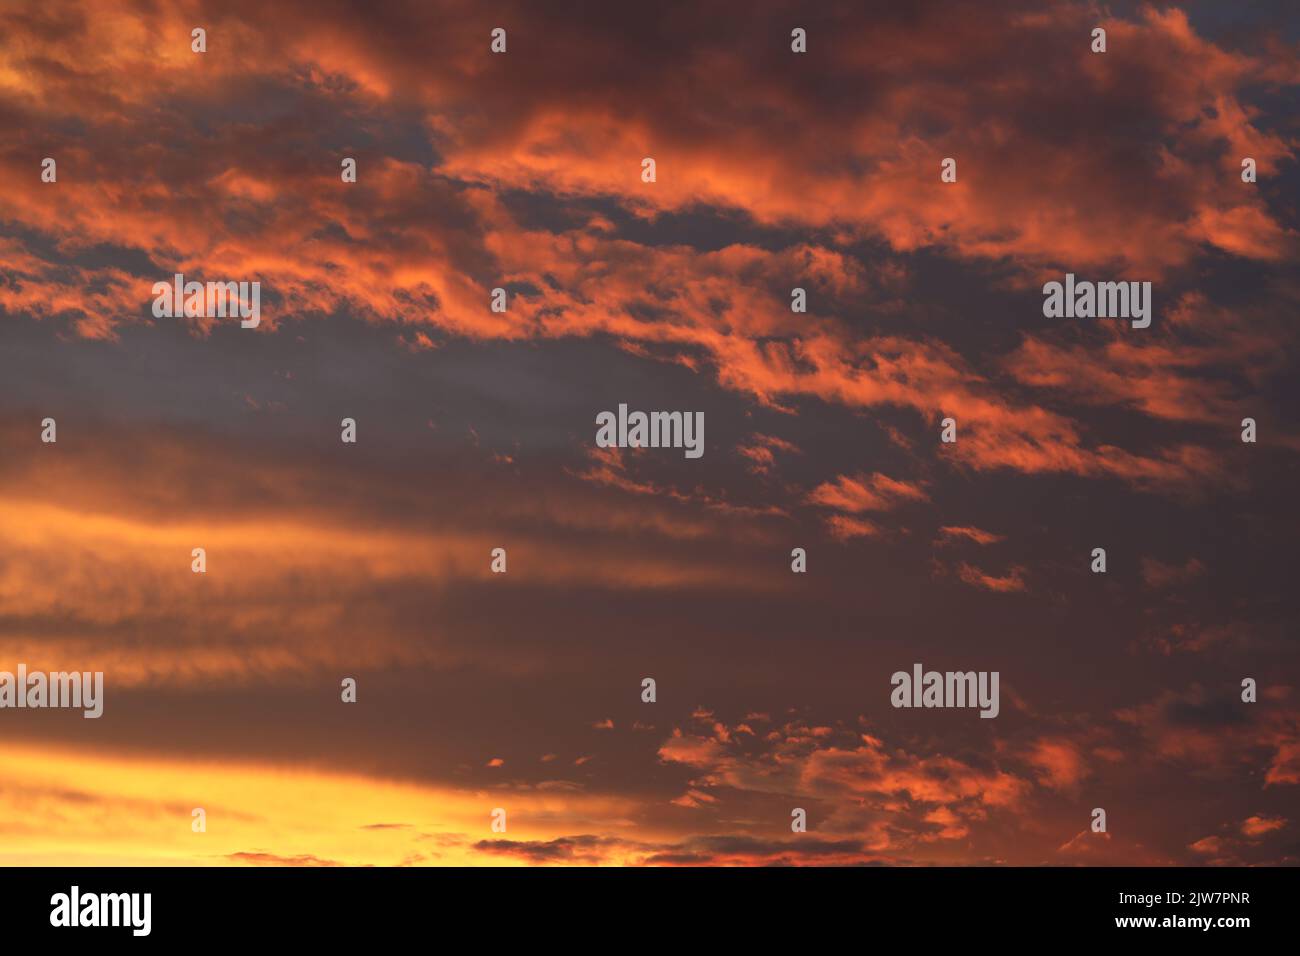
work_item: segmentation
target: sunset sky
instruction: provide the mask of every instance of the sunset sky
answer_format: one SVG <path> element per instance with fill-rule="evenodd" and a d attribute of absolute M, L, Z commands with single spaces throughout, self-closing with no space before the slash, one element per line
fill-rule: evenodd
<path fill-rule="evenodd" d="M 0 3 L 0 669 L 104 671 L 104 712 L 0 709 L 0 864 L 148 865 L 933 864 L 1300 864 L 1300 655 L 1295 546 L 1300 537 L 1300 21 L 1291 2 L 1148 4 L 1058 2 L 620 2 L 20 0 Z M 1153 322 L 1044 317 L 1042 285 L 1065 276 L 1153 283 Z M 1001 713 L 890 707 L 891 674 L 925 668 L 1001 673 Z M 704 450 L 597 448 L 595 418 L 619 407 L 704 412 Z M 261 325 L 225 318 L 155 318 L 153 283 L 185 278 L 261 282 Z M 791 833 L 791 809 L 807 809 L 808 833 Z M 807 573 L 791 573 L 791 549 L 807 549 Z M 488 308 L 494 287 L 510 293 L 505 314 Z M 957 183 L 939 181 L 943 158 L 957 159 Z M 507 30 L 507 53 L 489 50 L 493 27 Z M 356 419 L 357 443 L 340 442 L 342 418 Z"/>

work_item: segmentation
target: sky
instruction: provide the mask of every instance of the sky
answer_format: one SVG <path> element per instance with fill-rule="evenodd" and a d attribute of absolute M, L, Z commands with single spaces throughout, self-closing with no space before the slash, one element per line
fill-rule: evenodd
<path fill-rule="evenodd" d="M 1300 450 L 1297 368 L 1300 30 L 1291 4 L 991 2 L 655 3 L 21 0 L 0 6 L 0 671 L 103 671 L 105 712 L 0 708 L 0 863 L 11 865 L 1280 865 L 1300 862 L 1300 653 L 1293 570 Z M 914 667 L 1000 674 L 1000 710 L 893 707 L 891 675 Z M 618 408 L 702 412 L 705 451 L 597 446 L 596 416 Z M 1044 283 L 1081 280 L 1151 282 L 1152 322 L 1045 316 Z M 261 283 L 261 319 L 155 316 L 153 284 L 173 277 Z"/>

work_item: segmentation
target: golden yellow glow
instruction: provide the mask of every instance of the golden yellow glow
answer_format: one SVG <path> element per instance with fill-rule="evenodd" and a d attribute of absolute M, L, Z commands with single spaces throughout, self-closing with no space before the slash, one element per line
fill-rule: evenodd
<path fill-rule="evenodd" d="M 631 802 L 571 793 L 461 790 L 312 770 L 229 762 L 170 761 L 7 744 L 0 756 L 0 865 L 319 865 L 318 861 L 352 865 L 519 865 L 516 858 L 477 851 L 472 846 L 482 840 L 549 840 L 572 834 L 588 820 L 625 820 Z M 507 832 L 492 833 L 491 813 L 497 806 L 507 810 Z M 206 810 L 206 833 L 192 832 L 192 809 Z"/>

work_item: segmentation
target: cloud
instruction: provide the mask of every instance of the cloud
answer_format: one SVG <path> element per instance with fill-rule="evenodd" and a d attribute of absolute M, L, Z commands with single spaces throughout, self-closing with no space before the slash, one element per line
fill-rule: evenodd
<path fill-rule="evenodd" d="M 68 148 L 57 189 L 20 171 L 34 147 L 19 141 L 0 154 L 7 181 L 33 184 L 11 197 L 14 222 L 51 237 L 63 250 L 111 244 L 135 255 L 141 270 L 67 265 L 21 248 L 0 307 L 69 322 L 84 336 L 113 340 L 123 328 L 146 323 L 149 283 L 176 270 L 261 279 L 271 298 L 260 333 L 344 309 L 403 329 L 400 341 L 437 344 L 430 332 L 487 341 L 606 336 L 716 374 L 719 384 L 775 406 L 801 396 L 857 408 L 906 407 L 928 422 L 939 407 L 962 423 L 962 439 L 947 454 L 964 467 L 1116 477 L 1141 486 L 1196 484 L 1224 477 L 1223 464 L 1195 444 L 1167 444 L 1137 453 L 1087 439 L 1070 416 L 997 397 L 977 369 L 926 336 L 872 334 L 840 316 L 861 301 L 897 313 L 910 272 L 899 260 L 868 266 L 845 250 L 869 239 L 902 256 L 927 247 L 966 259 L 1019 261 L 1027 274 L 1059 262 L 1159 275 L 1187 264 L 1208 244 L 1241 257 L 1274 260 L 1295 243 L 1258 190 L 1221 188 L 1191 160 L 1234 168 L 1247 147 L 1267 172 L 1295 153 L 1292 143 L 1262 127 L 1244 99 L 1253 89 L 1296 82 L 1296 57 L 1226 51 L 1197 34 L 1182 11 L 1150 11 L 1111 24 L 1113 46 L 1103 59 L 1062 45 L 1092 22 L 1076 5 L 1012 5 L 993 21 L 946 2 L 930 2 L 909 18 L 881 13 L 869 29 L 845 11 L 826 12 L 810 29 L 890 56 L 823 55 L 826 88 L 789 75 L 795 58 L 770 63 L 780 10 L 760 3 L 746 28 L 727 37 L 689 27 L 703 12 L 664 10 L 686 40 L 652 95 L 602 58 L 633 28 L 621 15 L 570 25 L 544 62 L 525 43 L 510 52 L 511 71 L 486 70 L 481 39 L 466 24 L 449 33 L 437 6 L 362 22 L 342 8 L 323 18 L 300 3 L 276 8 L 277 29 L 252 29 L 239 7 L 215 16 L 213 49 L 200 63 L 180 44 L 166 45 L 185 17 L 118 4 L 57 6 L 48 31 L 15 14 L 5 24 L 12 35 L 39 34 L 40 57 L 16 42 L 3 62 L 18 113 L 88 122 L 99 149 Z M 1027 342 L 1012 370 L 1031 384 L 1085 382 L 1079 398 L 1103 403 L 1140 386 L 1142 406 L 1155 415 L 1208 421 L 1235 404 L 1226 390 L 1164 366 L 1136 375 L 1158 352 L 1117 341 L 1106 356 Z M 636 222 L 702 207 L 741 211 L 751 223 L 813 229 L 830 238 L 773 251 L 738 242 L 711 250 L 629 241 L 589 204 L 612 202 Z M 232 127 L 196 128 L 182 105 L 196 100 L 233 116 L 247 100 L 303 104 L 272 159 L 251 168 Z M 357 184 L 338 183 L 335 115 L 375 124 Z M 1127 135 L 1101 151 L 1087 141 L 1089 123 L 1048 124 L 1045 119 L 1082 114 L 1116 118 Z M 525 192 L 571 213 L 538 229 L 501 197 Z M 388 39 L 435 26 L 450 56 L 430 72 L 424 44 Z M 795 274 L 814 292 L 814 312 L 795 316 L 784 299 Z M 799 114 L 804 122 L 774 138 L 741 118 Z M 546 12 L 516 8 L 517 32 L 553 35 Z M 119 189 L 111 185 L 136 167 L 162 171 L 150 188 Z M 645 151 L 657 151 L 664 174 L 651 189 L 637 175 Z M 437 144 L 424 163 L 407 155 L 413 124 Z M 489 291 L 502 283 L 516 291 L 507 314 L 486 309 Z M 938 182 L 937 160 L 956 154 L 964 171 L 955 185 Z M 133 37 L 87 57 L 83 35 Z M 163 122 L 147 149 L 121 128 Z M 269 145 L 269 115 L 242 134 Z M 824 94 L 847 88 L 874 90 L 868 101 Z M 771 446 L 755 445 L 750 458 L 762 470 Z M 700 89 L 743 90 L 739 97 L 700 96 Z M 250 79 L 246 63 L 278 64 Z M 1136 136 L 1139 129 L 1164 138 L 1158 147 Z M 643 48 L 647 68 L 663 54 Z"/>
<path fill-rule="evenodd" d="M 972 542 L 978 545 L 988 545 L 1004 540 L 1003 536 L 974 527 L 952 526 L 946 526 L 939 529 L 940 539 L 935 543 L 948 544 L 964 540 Z"/>
<path fill-rule="evenodd" d="M 547 841 L 524 841 L 501 839 L 479 841 L 472 846 L 477 852 L 489 855 L 516 858 L 529 863 L 552 863 L 593 864 L 614 862 L 615 851 L 625 852 L 636 847 L 636 843 L 590 835 L 562 837 Z"/>
<path fill-rule="evenodd" d="M 291 857 L 286 857 L 262 851 L 242 851 L 226 855 L 228 859 L 234 863 L 258 866 L 313 867 L 334 867 L 344 865 L 337 861 L 329 860 L 322 860 L 309 854 L 305 854 Z"/>
<path fill-rule="evenodd" d="M 745 836 L 715 835 L 690 839 L 670 849 L 665 848 L 644 858 L 643 862 L 648 865 L 694 866 L 791 866 L 805 865 L 828 866 L 861 865 L 877 860 L 861 842 L 852 840 L 829 840 L 808 834 L 784 842 Z"/>
<path fill-rule="evenodd" d="M 1079 865 L 1114 866 L 1168 866 L 1174 862 L 1169 857 L 1147 848 L 1135 841 L 1120 839 L 1108 832 L 1095 833 L 1085 828 L 1057 849 L 1057 855 L 1066 862 Z"/>
<path fill-rule="evenodd" d="M 1257 838 L 1284 828 L 1288 824 L 1285 818 L 1260 815 L 1254 815 L 1243 821 L 1241 825 L 1241 833 L 1248 838 Z"/>
<path fill-rule="evenodd" d="M 756 433 L 752 437 L 752 444 L 737 446 L 737 453 L 747 459 L 747 467 L 755 473 L 765 475 L 770 473 L 775 465 L 777 451 L 795 454 L 799 453 L 799 449 L 792 443 L 774 436 Z"/>
<path fill-rule="evenodd" d="M 832 536 L 841 540 L 847 540 L 858 537 L 871 537 L 881 533 L 879 526 L 869 521 L 844 515 L 831 515 L 826 520 L 826 524 Z"/>
<path fill-rule="evenodd" d="M 1182 691 L 1166 690 L 1147 703 L 1117 710 L 1114 717 L 1138 731 L 1148 744 L 1154 758 L 1186 765 L 1198 776 L 1217 777 L 1235 774 L 1255 761 L 1260 753 L 1266 755 L 1267 767 L 1264 779 L 1266 787 L 1300 784 L 1300 717 L 1292 707 L 1265 707 L 1241 702 L 1236 690 L 1211 691 L 1196 683 Z"/>
<path fill-rule="evenodd" d="M 957 570 L 959 579 L 970 585 L 990 591 L 1002 593 L 1022 592 L 1028 589 L 1024 577 L 1026 569 L 1018 566 L 1013 568 L 1003 577 L 991 575 L 968 563 L 962 561 Z"/>
<path fill-rule="evenodd" d="M 1151 587 L 1160 588 L 1188 582 L 1207 574 L 1206 566 L 1198 559 L 1193 557 L 1181 565 L 1163 563 L 1153 558 L 1143 558 L 1141 562 L 1141 572 L 1144 581 Z"/>
<path fill-rule="evenodd" d="M 768 736 L 760 750 L 751 738 L 716 731 L 708 736 L 676 730 L 659 748 L 660 760 L 692 769 L 692 786 L 673 803 L 689 808 L 713 808 L 742 794 L 792 806 L 812 805 L 825 808 L 817 828 L 839 834 L 861 833 L 866 855 L 909 853 L 919 845 L 958 840 L 966 836 L 972 823 L 1020 807 L 1033 789 L 1030 782 L 1011 773 L 987 767 L 975 767 L 949 756 L 912 754 L 900 747 L 887 747 L 881 739 L 830 727 L 813 727 L 789 721 Z"/>
<path fill-rule="evenodd" d="M 1070 740 L 1045 738 L 1037 741 L 1026 756 L 1027 761 L 1039 770 L 1040 778 L 1046 785 L 1056 789 L 1074 789 L 1087 774 L 1088 770 L 1086 762 L 1076 746 Z"/>
<path fill-rule="evenodd" d="M 811 503 L 852 513 L 889 510 L 906 501 L 924 501 L 928 497 L 924 491 L 915 485 L 877 473 L 867 476 L 839 476 L 832 482 L 823 483 L 810 492 L 809 499 Z"/>

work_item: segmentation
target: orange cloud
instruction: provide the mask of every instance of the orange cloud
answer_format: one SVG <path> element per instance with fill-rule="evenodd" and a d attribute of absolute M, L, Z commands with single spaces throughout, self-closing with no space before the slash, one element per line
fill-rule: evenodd
<path fill-rule="evenodd" d="M 948 543 L 964 539 L 971 541 L 979 545 L 986 545 L 1005 540 L 1002 536 L 974 527 L 952 526 L 946 526 L 939 529 L 941 543 Z"/>
<path fill-rule="evenodd" d="M 1259 815 L 1253 815 L 1241 823 L 1241 831 L 1246 837 L 1257 838 L 1285 827 L 1288 823 L 1284 818 Z"/>
<path fill-rule="evenodd" d="M 867 476 L 839 476 L 835 481 L 821 484 L 809 494 L 808 499 L 811 503 L 852 513 L 888 510 L 905 501 L 924 501 L 928 496 L 918 486 L 877 473 Z"/>
<path fill-rule="evenodd" d="M 1068 740 L 1044 738 L 1035 742 L 1025 759 L 1040 771 L 1040 779 L 1053 789 L 1070 789 L 1075 787 L 1087 773 L 1087 766 L 1078 748 Z"/>
<path fill-rule="evenodd" d="M 973 586 L 996 592 L 1006 593 L 1026 591 L 1027 587 L 1024 579 L 1025 569 L 1021 567 L 1013 567 L 1007 575 L 1001 577 L 993 576 L 966 562 L 962 562 L 957 569 L 959 578 L 964 582 Z"/>

